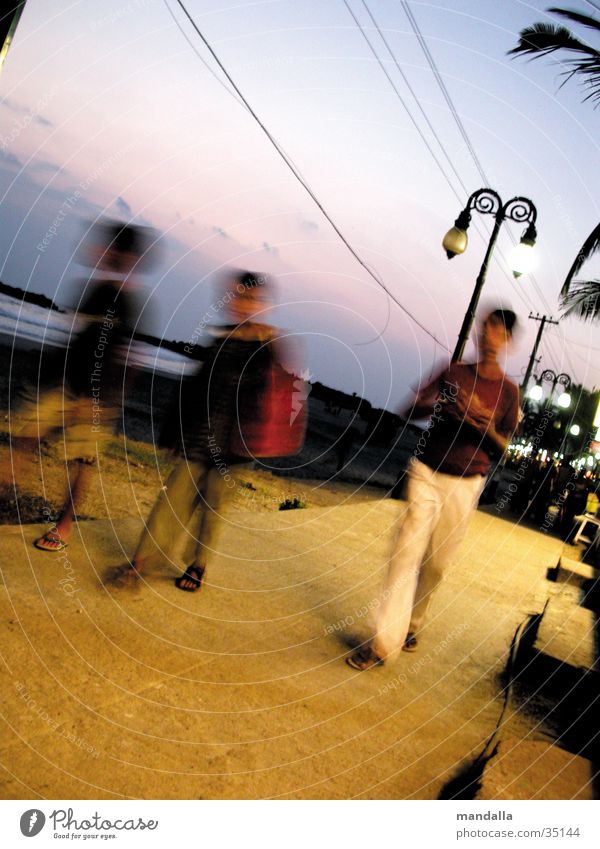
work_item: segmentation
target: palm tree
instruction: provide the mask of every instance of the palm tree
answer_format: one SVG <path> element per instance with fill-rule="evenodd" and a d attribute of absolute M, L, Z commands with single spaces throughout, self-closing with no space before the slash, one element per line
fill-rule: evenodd
<path fill-rule="evenodd" d="M 521 31 L 518 45 L 510 51 L 508 55 L 531 55 L 531 59 L 548 55 L 556 51 L 573 52 L 574 56 L 563 61 L 567 69 L 563 74 L 566 78 L 562 85 L 575 75 L 579 76 L 587 92 L 584 101 L 589 100 L 600 102 L 600 52 L 576 37 L 566 27 L 545 23 L 537 23 Z M 551 7 L 548 12 L 575 22 L 593 30 L 600 36 L 600 21 L 585 14 L 555 7 Z"/>
<path fill-rule="evenodd" d="M 586 92 L 584 101 L 591 100 L 596 107 L 600 102 L 600 52 L 576 37 L 566 27 L 545 23 L 537 23 L 521 31 L 518 45 L 510 51 L 508 55 L 528 55 L 533 59 L 561 51 L 572 55 L 563 61 L 566 68 L 563 74 L 566 78 L 563 85 L 575 75 L 579 76 Z M 582 245 L 566 277 L 561 292 L 562 304 L 565 315 L 576 315 L 586 320 L 600 320 L 600 280 L 574 280 L 586 260 L 600 248 L 600 224 L 598 224 Z M 595 31 L 600 38 L 600 21 L 585 14 L 552 6 L 548 12 Z"/>

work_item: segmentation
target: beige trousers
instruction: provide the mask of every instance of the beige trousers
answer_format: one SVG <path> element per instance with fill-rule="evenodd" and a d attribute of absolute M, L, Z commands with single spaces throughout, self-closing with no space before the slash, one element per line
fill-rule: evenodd
<path fill-rule="evenodd" d="M 213 546 L 225 494 L 228 489 L 227 482 L 215 467 L 205 462 L 181 461 L 172 471 L 154 506 L 140 539 L 134 558 L 134 562 L 158 560 L 168 560 L 172 562 L 183 546 L 192 538 L 194 551 L 192 563 L 196 566 L 205 566 L 207 553 Z"/>
<path fill-rule="evenodd" d="M 417 633 L 422 626 L 433 594 L 441 582 L 444 571 L 455 557 L 467 531 L 469 520 L 476 506 L 485 482 L 483 476 L 460 477 L 437 472 L 414 458 L 409 466 L 407 491 L 408 507 L 395 539 L 379 607 L 373 649 L 382 659 L 401 648 L 408 632 Z"/>

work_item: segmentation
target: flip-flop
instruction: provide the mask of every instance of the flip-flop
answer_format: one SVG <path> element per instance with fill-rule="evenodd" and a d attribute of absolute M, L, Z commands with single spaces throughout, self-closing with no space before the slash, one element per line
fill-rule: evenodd
<path fill-rule="evenodd" d="M 418 643 L 417 638 L 413 632 L 408 632 L 407 636 L 403 645 L 402 650 L 406 652 L 414 652 L 418 650 Z"/>
<path fill-rule="evenodd" d="M 68 547 L 68 543 L 64 541 L 55 534 L 50 531 L 33 542 L 34 546 L 40 550 L 50 552 L 58 552 Z"/>
<path fill-rule="evenodd" d="M 191 565 L 187 568 L 183 575 L 174 580 L 176 587 L 185 592 L 197 592 L 201 587 L 205 571 L 205 567 L 199 567 Z M 183 586 L 184 581 L 193 584 L 189 587 Z"/>
<path fill-rule="evenodd" d="M 365 647 L 360 649 L 359 649 L 351 656 L 346 659 L 347 664 L 353 668 L 361 671 L 365 671 L 376 666 L 384 666 L 384 659 L 379 657 L 370 647 Z"/>

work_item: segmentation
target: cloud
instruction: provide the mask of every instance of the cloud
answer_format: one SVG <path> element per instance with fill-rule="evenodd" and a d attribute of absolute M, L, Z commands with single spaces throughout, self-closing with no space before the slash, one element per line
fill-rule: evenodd
<path fill-rule="evenodd" d="M 30 108 L 8 98 L 4 98 L 0 104 L 1 105 L 18 115 L 23 116 L 29 116 L 32 122 L 42 126 L 54 126 L 53 122 L 40 114 L 33 112 Z"/>
<path fill-rule="evenodd" d="M 0 159 L 4 164 L 9 165 L 14 167 L 23 168 L 23 163 L 17 156 L 11 152 L 0 148 Z"/>
<path fill-rule="evenodd" d="M 221 227 L 216 225 L 214 225 L 212 229 L 216 233 L 221 236 L 225 238 L 229 238 L 229 236 L 227 232 Z"/>
<path fill-rule="evenodd" d="M 133 217 L 133 212 L 129 204 L 119 195 L 114 202 L 115 207 L 122 213 L 127 216 L 131 218 Z"/>
<path fill-rule="evenodd" d="M 60 171 L 64 173 L 65 169 L 56 163 L 48 160 L 33 160 L 29 166 L 32 170 L 44 171 L 49 172 L 58 172 Z"/>
<path fill-rule="evenodd" d="M 278 248 L 271 245 L 267 242 L 263 240 L 262 247 L 263 249 L 274 256 L 279 256 L 279 252 Z"/>

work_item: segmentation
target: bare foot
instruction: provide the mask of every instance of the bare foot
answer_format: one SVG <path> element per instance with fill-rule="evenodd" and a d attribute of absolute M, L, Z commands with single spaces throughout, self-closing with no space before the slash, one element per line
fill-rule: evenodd
<path fill-rule="evenodd" d="M 64 540 L 56 531 L 49 531 L 41 537 L 34 541 L 34 546 L 42 551 L 57 552 L 63 550 L 68 546 L 68 541 Z"/>
<path fill-rule="evenodd" d="M 139 589 L 140 583 L 140 573 L 133 564 L 129 563 L 109 569 L 104 580 L 105 585 L 109 586 L 115 589 Z"/>

